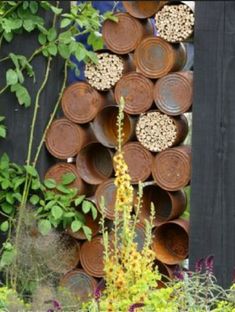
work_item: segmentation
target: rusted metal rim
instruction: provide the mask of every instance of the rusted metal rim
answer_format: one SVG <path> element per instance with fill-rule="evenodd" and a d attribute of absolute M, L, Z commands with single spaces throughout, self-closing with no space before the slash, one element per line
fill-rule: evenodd
<path fill-rule="evenodd" d="M 78 153 L 85 141 L 86 137 L 85 131 L 79 126 L 65 118 L 61 118 L 54 121 L 51 125 L 47 133 L 45 143 L 48 150 L 53 156 L 58 158 L 64 160 L 68 158 L 73 157 Z"/>
<path fill-rule="evenodd" d="M 76 166 L 79 174 L 84 181 L 88 183 L 93 185 L 97 185 L 108 179 L 112 174 L 113 170 L 112 157 L 113 155 L 111 151 L 99 143 L 90 143 L 85 146 L 78 154 L 76 160 Z"/>
<path fill-rule="evenodd" d="M 136 18 L 138 18 L 142 19 L 150 17 L 157 13 L 157 12 L 164 4 L 168 2 L 169 1 L 122 1 L 122 3 L 124 7 L 128 13 Z"/>
<path fill-rule="evenodd" d="M 150 109 L 153 103 L 153 84 L 151 80 L 143 76 L 141 73 L 131 72 L 131 73 L 124 75 L 119 81 L 116 85 L 114 94 L 116 102 L 119 103 L 122 96 L 125 100 L 124 111 L 129 114 L 134 115 L 143 113 L 149 109 Z"/>
<path fill-rule="evenodd" d="M 157 154 L 153 162 L 152 172 L 154 179 L 159 186 L 164 189 L 170 191 L 175 191 L 187 186 L 191 178 L 191 152 L 190 148 L 182 146 L 182 147 L 171 148 Z"/>
<path fill-rule="evenodd" d="M 154 99 L 155 103 L 159 110 L 166 114 L 174 116 L 187 112 L 190 108 L 192 104 L 193 98 L 193 73 L 190 71 L 186 72 L 179 72 L 173 73 L 159 79 L 156 83 L 154 87 Z"/>
<path fill-rule="evenodd" d="M 131 183 L 134 184 L 138 184 L 140 181 L 143 182 L 148 179 L 148 178 L 151 174 L 151 171 L 153 159 L 153 155 L 138 142 L 129 142 L 123 146 L 124 159 L 128 167 L 128 171 L 131 178 Z M 114 170 L 115 168 L 115 161 L 114 164 Z"/>
<path fill-rule="evenodd" d="M 104 100 L 102 96 L 93 88 L 89 84 L 85 82 L 78 82 L 72 84 L 66 88 L 63 94 L 61 102 L 63 112 L 68 119 L 75 123 L 79 123 L 83 124 L 93 120 L 96 115 L 101 108 L 104 104 Z"/>
<path fill-rule="evenodd" d="M 188 257 L 188 248 L 189 238 L 188 233 L 189 229 L 189 225 L 188 221 L 181 219 L 177 219 L 172 221 L 167 222 L 161 225 L 154 230 L 154 238 L 152 247 L 156 254 L 156 258 L 163 263 L 171 265 L 180 263 L 183 260 Z"/>
<path fill-rule="evenodd" d="M 80 258 L 81 264 L 86 273 L 90 275 L 98 278 L 103 277 L 104 273 L 103 255 L 104 249 L 102 240 L 102 236 L 99 235 L 94 238 L 90 241 L 86 241 L 82 246 L 81 249 Z"/>
<path fill-rule="evenodd" d="M 115 211 L 116 191 L 116 187 L 114 183 L 114 179 L 109 179 L 98 186 L 97 191 L 96 189 L 95 197 L 97 205 L 97 209 L 102 213 L 102 210 L 106 218 L 110 220 L 114 220 L 115 216 Z M 104 200 L 104 207 L 101 207 L 102 201 L 102 197 Z"/>
<path fill-rule="evenodd" d="M 60 286 L 69 289 L 72 293 L 77 295 L 83 302 L 89 300 L 90 298 L 94 293 L 96 289 L 98 284 L 95 278 L 94 278 L 90 276 L 84 271 L 80 269 L 78 269 L 68 273 L 62 278 L 60 282 Z"/>

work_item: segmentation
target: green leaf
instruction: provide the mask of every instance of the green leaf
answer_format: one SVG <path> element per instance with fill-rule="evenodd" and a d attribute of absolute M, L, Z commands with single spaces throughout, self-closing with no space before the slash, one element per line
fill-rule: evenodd
<path fill-rule="evenodd" d="M 39 190 L 41 188 L 41 184 L 39 180 L 38 179 L 34 179 L 32 182 L 31 188 L 34 190 Z"/>
<path fill-rule="evenodd" d="M 1 258 L 0 263 L 0 267 L 1 269 L 12 264 L 16 253 L 15 254 L 15 250 L 4 250 L 4 251 Z"/>
<path fill-rule="evenodd" d="M 11 32 L 5 32 L 4 30 L 3 35 L 4 39 L 8 42 L 11 42 L 13 38 L 13 33 Z"/>
<path fill-rule="evenodd" d="M 67 27 L 70 23 L 71 24 L 72 21 L 70 20 L 71 19 L 66 18 L 62 19 L 60 27 L 63 28 Z"/>
<path fill-rule="evenodd" d="M 52 227 L 51 228 L 51 223 L 47 220 L 43 219 L 45 220 L 40 220 L 38 224 L 38 228 L 40 233 L 45 236 L 46 235 L 50 232 Z"/>
<path fill-rule="evenodd" d="M 7 193 L 6 196 L 6 200 L 9 204 L 13 205 L 11 204 L 14 204 L 15 200 L 12 193 Z"/>
<path fill-rule="evenodd" d="M 82 226 L 82 223 L 80 221 L 76 220 L 74 220 L 71 225 L 71 228 L 73 232 L 76 232 L 80 230 Z"/>
<path fill-rule="evenodd" d="M 37 13 L 38 9 L 38 5 L 37 1 L 30 1 L 29 5 L 30 9 L 33 14 Z"/>
<path fill-rule="evenodd" d="M 72 31 L 68 30 L 67 31 L 60 33 L 59 37 L 59 41 L 65 44 L 69 44 L 71 42 L 71 38 L 73 37 L 71 32 Z"/>
<path fill-rule="evenodd" d="M 13 210 L 13 206 L 8 203 L 7 204 L 6 202 L 2 204 L 1 207 L 2 211 L 7 214 L 11 214 Z"/>
<path fill-rule="evenodd" d="M 19 186 L 23 183 L 24 183 L 25 179 L 26 178 L 17 178 L 13 180 L 13 188 L 15 192 Z"/>
<path fill-rule="evenodd" d="M 63 9 L 55 7 L 56 6 L 51 5 L 50 7 L 54 14 L 59 15 L 61 12 L 62 14 Z"/>
<path fill-rule="evenodd" d="M 4 190 L 8 189 L 11 185 L 10 181 L 5 179 L 5 180 L 2 181 L 1 184 L 2 189 Z"/>
<path fill-rule="evenodd" d="M 94 50 L 98 50 L 103 48 L 103 42 L 102 35 L 100 33 L 96 32 L 91 32 L 88 37 L 87 42 L 90 46 L 91 45 Z"/>
<path fill-rule="evenodd" d="M 56 44 L 52 43 L 47 47 L 47 51 L 51 54 L 49 55 L 55 56 L 57 53 L 57 48 Z"/>
<path fill-rule="evenodd" d="M 113 13 L 109 11 L 107 12 L 106 12 L 103 14 L 104 20 L 108 20 L 106 19 L 116 22 L 118 22 L 118 17 L 114 15 L 113 14 Z"/>
<path fill-rule="evenodd" d="M 4 119 L 5 121 L 5 116 L 0 116 L 0 121 L 1 123 Z"/>
<path fill-rule="evenodd" d="M 18 83 L 16 84 L 11 86 L 11 92 L 15 92 L 20 105 L 24 105 L 25 107 L 29 107 L 31 103 L 31 98 L 26 88 L 21 85 Z"/>
<path fill-rule="evenodd" d="M 63 210 L 58 206 L 53 206 L 51 211 L 54 218 L 57 220 L 61 218 L 63 214 Z"/>
<path fill-rule="evenodd" d="M 27 32 L 31 32 L 35 27 L 35 26 L 34 22 L 30 19 L 26 19 L 26 21 L 25 19 L 23 23 L 23 27 Z"/>
<path fill-rule="evenodd" d="M 76 206 L 80 205 L 85 198 L 87 196 L 84 195 L 83 195 L 79 196 L 79 197 L 75 199 L 74 204 L 75 202 L 75 206 Z"/>
<path fill-rule="evenodd" d="M 97 218 L 97 213 L 98 215 L 96 207 L 91 203 L 91 209 L 93 221 L 94 220 Z"/>
<path fill-rule="evenodd" d="M 3 221 L 5 222 L 1 223 L 0 228 L 1 231 L 6 232 L 9 228 L 9 222 L 7 221 Z"/>
<path fill-rule="evenodd" d="M 45 207 L 45 210 L 50 210 L 55 204 L 56 206 L 56 200 L 52 200 L 48 202 Z"/>
<path fill-rule="evenodd" d="M 71 183 L 75 181 L 76 177 L 76 175 L 72 173 L 69 172 L 69 173 L 64 174 L 62 177 L 62 184 L 65 185 L 71 184 Z"/>
<path fill-rule="evenodd" d="M 39 196 L 34 194 L 34 195 L 31 196 L 29 201 L 30 201 L 31 204 L 36 205 L 39 201 L 40 200 Z"/>
<path fill-rule="evenodd" d="M 90 60 L 94 63 L 97 64 L 98 63 L 98 59 L 97 54 L 91 51 L 87 51 L 87 55 Z"/>
<path fill-rule="evenodd" d="M 15 70 L 11 69 L 8 69 L 6 73 L 6 79 L 7 85 L 15 85 L 18 81 L 18 76 Z"/>
<path fill-rule="evenodd" d="M 6 127 L 4 125 L 0 125 L 0 138 L 5 138 L 6 136 Z"/>
<path fill-rule="evenodd" d="M 56 39 L 57 35 L 56 29 L 53 27 L 49 29 L 47 34 L 47 38 L 49 42 L 54 41 Z"/>
<path fill-rule="evenodd" d="M 24 167 L 27 173 L 33 177 L 38 177 L 38 175 L 37 171 L 34 167 L 29 165 L 25 165 Z"/>
<path fill-rule="evenodd" d="M 56 186 L 56 189 L 62 193 L 65 194 L 70 194 L 70 190 L 64 186 L 59 184 L 59 185 Z"/>
<path fill-rule="evenodd" d="M 82 226 L 83 231 L 87 239 L 90 241 L 92 237 L 92 232 L 90 228 L 84 225 L 85 226 Z"/>
<path fill-rule="evenodd" d="M 91 208 L 91 202 L 90 202 L 86 200 L 84 200 L 82 204 L 82 210 L 85 214 L 89 212 Z"/>
<path fill-rule="evenodd" d="M 51 179 L 46 179 L 44 182 L 44 186 L 45 184 L 46 188 L 50 189 L 54 189 L 56 187 L 56 183 L 55 180 Z"/>
<path fill-rule="evenodd" d="M 38 37 L 38 40 L 41 45 L 44 45 L 47 41 L 46 35 L 45 35 L 42 33 L 40 33 Z"/>
<path fill-rule="evenodd" d="M 1 158 L 0 161 L 0 168 L 1 170 L 6 169 L 9 167 L 9 158 L 7 154 L 5 153 L 4 153 Z"/>
<path fill-rule="evenodd" d="M 87 53 L 86 49 L 84 48 L 86 47 L 80 46 L 76 49 L 75 54 L 76 59 L 79 61 L 79 62 L 83 60 L 84 60 L 85 56 L 86 58 Z"/>
<path fill-rule="evenodd" d="M 65 44 L 62 43 L 58 45 L 58 49 L 59 53 L 61 56 L 62 57 L 65 59 L 69 58 L 70 54 L 70 50 L 68 46 Z"/>
<path fill-rule="evenodd" d="M 75 216 L 75 213 L 73 212 L 66 212 L 65 214 L 64 212 L 64 217 L 69 218 L 71 218 Z"/>

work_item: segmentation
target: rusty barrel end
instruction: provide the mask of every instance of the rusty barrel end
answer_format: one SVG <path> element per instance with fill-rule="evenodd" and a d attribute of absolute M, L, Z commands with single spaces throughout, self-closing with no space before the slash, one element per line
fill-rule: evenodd
<path fill-rule="evenodd" d="M 165 223 L 161 225 L 154 230 L 154 236 L 152 248 L 156 254 L 156 258 L 160 261 L 166 264 L 172 265 L 177 264 L 184 260 L 188 255 L 188 251 L 189 235 L 188 237 L 189 226 L 188 221 L 181 219 L 176 219 Z"/>
<path fill-rule="evenodd" d="M 171 72 L 181 70 L 184 66 L 186 62 L 186 50 L 183 44 L 176 44 L 174 45 L 169 43 L 163 39 L 158 37 L 147 37 L 141 42 L 137 48 L 134 53 L 134 59 L 136 67 L 138 72 L 142 73 L 146 77 L 156 79 L 164 76 Z"/>
<path fill-rule="evenodd" d="M 80 269 L 79 270 L 75 270 L 68 273 L 62 278 L 60 282 L 60 286 L 67 289 L 75 295 L 79 297 L 82 302 L 89 300 L 94 293 L 97 287 L 97 283 L 96 279 L 90 276 L 84 271 Z"/>
<path fill-rule="evenodd" d="M 156 83 L 154 87 L 154 100 L 156 105 L 160 111 L 167 114 L 172 116 L 181 114 L 187 112 L 190 108 L 192 104 L 193 98 L 193 75 L 192 71 L 188 71 L 184 72 L 178 72 L 167 75 L 159 79 Z"/>
<path fill-rule="evenodd" d="M 61 118 L 54 121 L 51 125 L 47 133 L 45 143 L 48 151 L 55 157 L 59 159 L 64 160 L 68 158 L 76 156 L 79 151 L 88 139 L 86 131 L 81 127 L 65 118 Z"/>
<path fill-rule="evenodd" d="M 157 185 L 166 190 L 171 191 L 176 191 L 184 187 L 189 184 L 191 177 L 191 150 L 190 146 L 180 146 L 178 147 L 171 148 L 157 154 L 153 162 L 152 173 L 154 179 Z"/>
<path fill-rule="evenodd" d="M 104 211 L 105 217 L 110 220 L 114 220 L 115 216 L 115 211 L 116 191 L 116 187 L 114 183 L 114 179 L 110 179 L 106 181 L 99 185 L 96 191 L 95 196 L 98 211 L 99 210 L 101 214 L 103 209 Z M 104 201 L 104 208 L 101 207 L 102 201 L 102 197 Z"/>
<path fill-rule="evenodd" d="M 78 189 L 78 194 L 82 194 L 84 193 L 86 189 L 86 185 L 84 181 L 81 178 L 78 173 L 75 165 L 73 164 L 72 164 L 61 162 L 58 163 L 49 168 L 45 175 L 45 179 L 51 179 L 55 180 L 56 183 L 61 183 L 62 181 L 62 176 L 65 174 L 70 173 L 74 174 L 76 178 L 72 183 L 67 186 L 69 187 Z"/>
<path fill-rule="evenodd" d="M 162 1 L 156 0 L 158 1 L 122 1 L 122 3 L 124 7 L 128 13 L 136 18 L 144 19 L 152 16 L 160 10 L 164 4 L 165 4 L 169 1 Z"/>
<path fill-rule="evenodd" d="M 103 96 L 99 93 L 86 82 L 76 82 L 67 87 L 64 92 L 61 101 L 62 109 L 66 117 L 73 122 L 83 124 L 89 122 L 94 119 L 94 118 L 98 112 L 104 105 L 105 100 Z"/>
<path fill-rule="evenodd" d="M 125 100 L 124 111 L 129 114 L 134 115 L 143 113 L 149 109 L 150 109 L 153 103 L 153 84 L 151 80 L 143 76 L 141 73 L 131 72 L 131 73 L 124 75 L 119 81 L 116 85 L 115 90 L 115 99 L 118 104 L 122 96 Z"/>
<path fill-rule="evenodd" d="M 138 184 L 139 181 L 143 182 L 148 179 L 151 174 L 151 170 L 153 158 L 152 154 L 146 149 L 138 142 L 129 142 L 123 146 L 123 149 L 124 159 L 128 167 L 128 171 L 131 178 L 131 183 L 134 184 Z M 114 164 L 114 170 L 115 168 L 115 162 Z"/>
<path fill-rule="evenodd" d="M 108 149 L 99 143 L 90 143 L 82 148 L 82 149 L 78 154 L 76 160 L 76 166 L 79 174 L 84 181 L 88 183 L 93 185 L 97 185 L 108 179 L 112 174 L 113 170 L 112 159 L 112 152 Z"/>
<path fill-rule="evenodd" d="M 82 246 L 81 248 L 80 259 L 81 264 L 85 272 L 90 275 L 94 277 L 100 278 L 103 277 L 104 273 L 104 269 L 103 256 L 104 249 L 102 241 L 102 236 L 100 235 L 94 238 L 90 241 L 86 241 Z"/>

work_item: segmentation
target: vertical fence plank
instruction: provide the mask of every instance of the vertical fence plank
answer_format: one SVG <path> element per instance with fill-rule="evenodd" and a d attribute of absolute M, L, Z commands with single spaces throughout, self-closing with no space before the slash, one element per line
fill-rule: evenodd
<path fill-rule="evenodd" d="M 215 258 L 215 272 L 219 282 L 225 286 L 229 286 L 232 278 L 232 271 L 235 264 L 235 170 L 234 162 L 235 142 L 235 29 L 234 15 L 235 3 L 228 1 L 197 1 L 196 6 L 195 45 L 194 78 L 195 76 L 194 93 L 193 122 L 193 136 L 192 140 L 193 162 L 191 205 L 190 263 L 192 269 L 197 259 L 213 254 Z"/>

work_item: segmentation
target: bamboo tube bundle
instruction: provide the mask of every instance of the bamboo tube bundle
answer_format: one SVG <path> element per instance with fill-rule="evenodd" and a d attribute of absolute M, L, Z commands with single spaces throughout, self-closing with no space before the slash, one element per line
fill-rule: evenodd
<path fill-rule="evenodd" d="M 172 117 L 157 111 L 151 111 L 144 114 L 141 114 L 137 123 L 136 130 L 136 135 L 139 142 L 147 149 L 153 152 L 159 152 L 176 145 L 183 141 L 187 135 L 188 129 L 186 117 L 182 116 Z"/>
<path fill-rule="evenodd" d="M 124 60 L 120 57 L 114 54 L 109 53 L 105 52 L 98 54 L 98 64 L 88 63 L 85 68 L 85 75 L 90 85 L 96 89 L 101 91 L 105 91 L 111 89 L 117 82 L 122 76 L 124 69 Z"/>
<path fill-rule="evenodd" d="M 183 3 L 172 5 L 166 5 L 155 15 L 155 19 L 158 35 L 159 36 L 169 42 L 175 43 L 185 41 L 191 37 L 194 29 L 194 14 L 190 7 Z M 189 1 L 185 1 L 186 3 Z"/>

